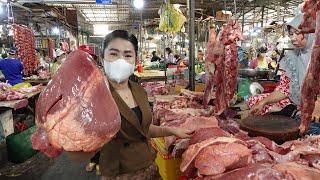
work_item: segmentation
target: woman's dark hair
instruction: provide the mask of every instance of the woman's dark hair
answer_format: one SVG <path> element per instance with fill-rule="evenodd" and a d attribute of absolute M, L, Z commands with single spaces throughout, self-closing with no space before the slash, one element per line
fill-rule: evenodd
<path fill-rule="evenodd" d="M 166 50 L 165 51 L 169 52 L 167 53 L 170 54 L 172 53 L 172 50 L 168 47 L 164 49 Z"/>
<path fill-rule="evenodd" d="M 156 51 L 154 51 L 153 50 L 152 55 L 156 55 Z"/>
<path fill-rule="evenodd" d="M 176 54 L 175 56 L 174 54 L 174 58 L 177 60 L 180 60 L 180 55 Z"/>
<path fill-rule="evenodd" d="M 104 57 L 104 53 L 106 48 L 108 47 L 109 43 L 115 39 L 119 38 L 122 39 L 126 40 L 130 42 L 131 42 L 134 47 L 135 53 L 137 57 L 138 53 L 138 41 L 135 35 L 132 34 L 127 31 L 123 30 L 116 30 L 106 35 L 106 36 L 104 40 L 103 45 L 102 57 Z"/>
<path fill-rule="evenodd" d="M 265 47 L 261 47 L 256 51 L 258 52 L 258 56 L 259 56 L 263 53 L 266 53 L 267 52 L 267 48 Z"/>

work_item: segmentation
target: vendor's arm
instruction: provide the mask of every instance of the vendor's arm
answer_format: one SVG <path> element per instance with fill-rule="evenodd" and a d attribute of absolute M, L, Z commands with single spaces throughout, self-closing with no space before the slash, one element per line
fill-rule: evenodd
<path fill-rule="evenodd" d="M 289 97 L 280 91 L 275 91 L 273 92 L 268 96 L 264 99 L 255 105 L 254 105 L 250 111 L 250 114 L 259 115 L 260 115 L 263 110 L 264 106 L 269 104 L 276 103 L 284 99 L 288 98 Z"/>
<path fill-rule="evenodd" d="M 250 111 L 251 114 L 260 115 L 265 105 L 276 103 L 277 103 L 284 99 L 288 98 L 290 94 L 289 90 L 290 80 L 286 74 L 284 72 L 281 76 L 280 81 L 280 83 L 274 91 L 261 101 L 254 106 L 252 108 Z"/>
<path fill-rule="evenodd" d="M 161 137 L 169 136 L 174 135 L 181 138 L 189 138 L 193 132 L 192 130 L 180 128 L 169 127 L 161 126 L 150 125 L 149 132 L 149 133 L 152 138 Z"/>

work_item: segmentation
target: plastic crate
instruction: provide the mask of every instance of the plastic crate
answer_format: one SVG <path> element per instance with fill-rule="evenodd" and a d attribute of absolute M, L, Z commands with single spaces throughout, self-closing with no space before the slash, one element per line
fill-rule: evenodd
<path fill-rule="evenodd" d="M 159 169 L 159 173 L 161 176 L 163 180 L 178 180 L 181 175 L 180 169 L 181 159 L 182 158 L 174 158 L 164 159 L 158 152 L 157 156 L 156 161 L 155 159 L 157 165 Z"/>
<path fill-rule="evenodd" d="M 180 169 L 181 159 L 182 158 L 175 158 L 171 156 L 165 146 L 164 139 L 165 138 L 155 138 L 151 139 L 151 144 L 153 147 L 157 152 L 157 156 L 155 161 L 159 169 L 159 173 L 161 176 L 163 180 L 178 180 L 178 179 L 181 175 Z"/>

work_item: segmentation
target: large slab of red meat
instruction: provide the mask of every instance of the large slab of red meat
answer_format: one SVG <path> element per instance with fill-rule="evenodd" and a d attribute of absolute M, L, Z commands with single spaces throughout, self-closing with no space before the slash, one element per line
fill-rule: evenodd
<path fill-rule="evenodd" d="M 208 43 L 206 59 L 206 85 L 203 104 L 206 106 L 208 105 L 211 99 L 214 99 L 215 113 L 220 114 L 227 108 L 234 95 L 236 90 L 237 80 L 237 47 L 236 42 L 242 38 L 241 30 L 239 24 L 232 20 L 222 27 L 222 28 L 217 38 L 214 28 L 210 32 L 210 39 Z M 215 97 L 213 95 L 215 90 Z"/>
<path fill-rule="evenodd" d="M 316 25 L 315 38 L 313 46 L 311 58 L 305 78 L 302 88 L 301 93 L 301 118 L 300 133 L 302 134 L 308 129 L 310 122 L 312 118 L 312 114 L 314 110 L 315 106 L 316 97 L 320 94 L 320 78 L 319 74 L 320 70 L 320 2 L 318 2 L 318 10 L 316 20 Z"/>
<path fill-rule="evenodd" d="M 252 161 L 252 154 L 251 150 L 244 145 L 236 143 L 228 143 L 226 144 L 219 144 L 211 145 L 201 150 L 195 159 L 195 166 L 198 170 L 198 174 L 203 175 L 215 175 L 223 173 L 227 170 L 231 170 L 249 165 Z"/>
<path fill-rule="evenodd" d="M 189 117 L 189 118 L 166 122 L 162 124 L 163 126 L 181 128 L 188 129 L 194 131 L 195 131 L 199 130 L 203 128 L 218 127 L 218 121 L 216 117 Z M 167 136 L 169 137 L 165 137 L 165 143 L 168 149 L 176 140 L 176 137 L 174 136 Z"/>
<path fill-rule="evenodd" d="M 75 51 L 69 55 L 65 62 L 39 97 L 36 108 L 36 122 L 38 129 L 32 136 L 32 142 L 33 148 L 41 151 L 51 157 L 57 156 L 62 150 L 69 151 L 76 151 L 93 152 L 100 148 L 106 143 L 112 139 L 115 134 L 119 131 L 121 121 L 119 112 L 116 104 L 112 97 L 108 84 L 105 77 L 100 71 L 89 54 L 81 51 Z"/>
<path fill-rule="evenodd" d="M 217 137 L 219 138 L 214 138 L 208 139 L 199 143 L 189 146 L 189 148 L 183 153 L 182 158 L 182 162 L 180 166 L 180 170 L 183 172 L 191 165 L 194 160 L 203 149 L 211 145 L 220 144 L 226 144 L 230 143 L 239 142 L 240 145 L 242 142 L 241 140 L 229 137 Z"/>

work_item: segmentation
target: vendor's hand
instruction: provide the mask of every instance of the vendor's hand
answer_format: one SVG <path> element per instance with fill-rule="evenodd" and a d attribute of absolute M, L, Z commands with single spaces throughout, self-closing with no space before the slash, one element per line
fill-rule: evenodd
<path fill-rule="evenodd" d="M 195 131 L 183 128 L 171 128 L 170 130 L 172 134 L 178 137 L 183 139 L 184 138 L 190 138 L 194 132 Z"/>
<path fill-rule="evenodd" d="M 312 116 L 312 120 L 318 123 L 320 120 L 320 99 L 319 99 L 315 102 L 315 106 Z"/>
<path fill-rule="evenodd" d="M 261 101 L 262 102 L 260 102 L 252 107 L 249 114 L 252 115 L 261 115 L 263 109 L 265 105 L 265 103 Z"/>

